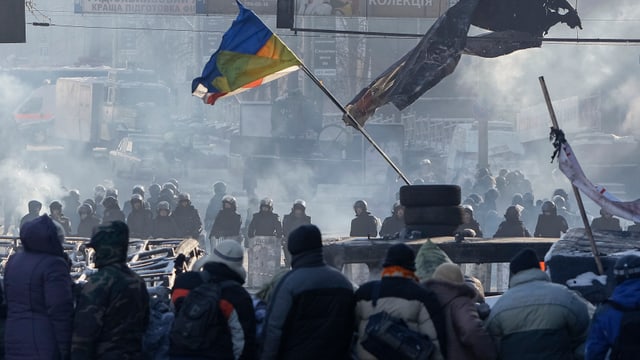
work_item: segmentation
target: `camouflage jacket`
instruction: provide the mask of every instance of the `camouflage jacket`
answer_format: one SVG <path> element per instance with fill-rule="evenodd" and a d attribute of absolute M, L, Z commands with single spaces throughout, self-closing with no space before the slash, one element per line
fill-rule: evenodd
<path fill-rule="evenodd" d="M 122 262 L 116 262 L 101 267 L 98 272 L 90 276 L 78 299 L 75 315 L 71 354 L 71 359 L 116 359 L 121 360 L 142 358 L 142 339 L 149 321 L 149 298 L 146 287 L 145 282 Z"/>

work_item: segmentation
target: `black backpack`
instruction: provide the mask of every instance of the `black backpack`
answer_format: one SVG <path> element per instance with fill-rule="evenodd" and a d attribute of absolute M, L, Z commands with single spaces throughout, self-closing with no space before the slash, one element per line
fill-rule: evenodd
<path fill-rule="evenodd" d="M 637 337 L 640 332 L 640 307 L 630 308 L 624 306 L 611 300 L 607 300 L 606 303 L 610 305 L 615 309 L 623 313 L 620 325 L 618 337 L 613 345 L 610 357 L 611 360 L 631 360 L 638 359 L 638 354 L 640 354 L 640 343 Z"/>
<path fill-rule="evenodd" d="M 217 336 L 220 326 L 216 326 L 222 313 L 219 307 L 219 303 L 221 298 L 221 290 L 236 283 L 232 281 L 214 282 L 210 282 L 206 274 L 202 272 L 204 283 L 193 289 L 189 293 L 184 299 L 180 309 L 175 318 L 170 334 L 172 352 L 177 351 L 183 351 L 190 352 L 203 349 Z"/>

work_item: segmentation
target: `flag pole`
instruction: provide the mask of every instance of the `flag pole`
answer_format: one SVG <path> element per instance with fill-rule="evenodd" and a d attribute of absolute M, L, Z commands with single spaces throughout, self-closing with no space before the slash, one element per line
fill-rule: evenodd
<path fill-rule="evenodd" d="M 329 98 L 343 113 L 351 122 L 352 124 L 379 153 L 383 158 L 403 180 L 407 185 L 411 185 L 408 179 L 398 167 L 368 133 L 355 119 L 346 109 L 324 85 L 310 70 L 302 61 L 300 65 L 303 71 Z"/>
<path fill-rule="evenodd" d="M 593 235 L 591 227 L 588 221 L 579 189 L 572 183 L 572 187 L 580 212 L 586 233 L 590 243 L 592 253 L 594 257 L 599 275 L 603 275 L 604 273 L 603 267 Z M 552 129 L 560 129 L 558 123 L 553 106 L 551 102 L 549 93 L 543 76 L 539 76 L 539 80 L 552 123 Z"/>

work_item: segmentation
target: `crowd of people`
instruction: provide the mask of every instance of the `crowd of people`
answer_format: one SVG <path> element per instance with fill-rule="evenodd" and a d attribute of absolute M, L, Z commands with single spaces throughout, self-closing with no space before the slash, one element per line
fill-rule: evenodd
<path fill-rule="evenodd" d="M 458 266 L 444 260 L 428 278 L 417 278 L 415 250 L 403 243 L 392 244 L 387 250 L 380 279 L 355 286 L 338 270 L 324 263 L 321 231 L 314 225 L 304 224 L 289 232 L 287 247 L 291 257 L 291 269 L 275 276 L 273 281 L 253 296 L 243 286 L 247 274 L 243 266 L 244 250 L 239 241 L 222 240 L 197 268 L 179 274 L 169 294 L 151 296 L 143 280 L 126 266 L 126 254 L 130 235 L 127 224 L 118 220 L 98 226 L 87 245 L 95 250 L 97 271 L 83 285 L 73 284 L 69 273 L 70 263 L 63 250 L 64 228 L 50 216 L 44 215 L 24 223 L 19 234 L 24 248 L 9 258 L 4 277 L 6 312 L 4 347 L 6 359 L 412 359 L 604 359 L 609 351 L 615 359 L 637 357 L 634 327 L 639 325 L 628 320 L 627 313 L 637 311 L 640 300 L 640 256 L 624 255 L 615 264 L 614 271 L 618 284 L 611 298 L 594 314 L 594 307 L 583 298 L 563 285 L 551 283 L 534 249 L 523 249 L 510 260 L 510 287 L 488 311 L 483 307 L 484 291 L 477 279 L 464 275 Z M 398 346 L 397 340 L 412 335 L 417 346 Z M 393 330 L 373 325 L 391 322 Z"/>

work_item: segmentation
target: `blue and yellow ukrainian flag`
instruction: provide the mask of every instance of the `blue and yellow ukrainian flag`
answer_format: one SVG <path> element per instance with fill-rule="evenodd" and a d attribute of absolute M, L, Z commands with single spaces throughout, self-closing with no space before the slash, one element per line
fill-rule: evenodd
<path fill-rule="evenodd" d="M 241 3 L 237 1 L 240 13 L 223 36 L 220 47 L 211 57 L 205 66 L 201 77 L 195 78 L 192 83 L 192 95 L 202 98 L 204 102 L 212 105 L 219 98 L 240 93 L 281 77 L 298 69 L 303 62 L 257 17 L 254 12 L 244 7 Z"/>

